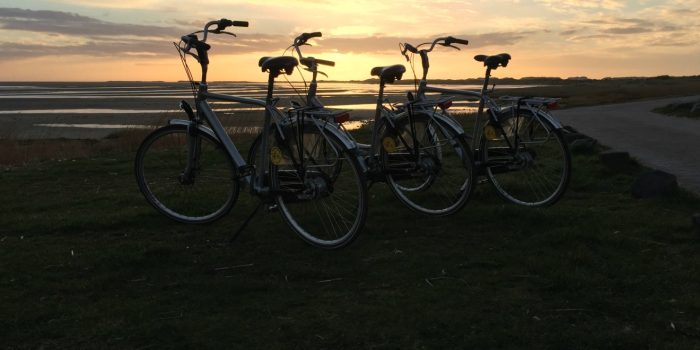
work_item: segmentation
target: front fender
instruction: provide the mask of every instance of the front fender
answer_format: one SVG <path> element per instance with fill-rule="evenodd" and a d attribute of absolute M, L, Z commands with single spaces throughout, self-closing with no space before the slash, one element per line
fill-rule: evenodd
<path fill-rule="evenodd" d="M 441 125 L 445 128 L 449 129 L 451 133 L 462 136 L 465 135 L 464 128 L 455 119 L 448 115 L 436 112 L 413 112 L 417 114 L 421 113 L 431 118 Z"/>
<path fill-rule="evenodd" d="M 359 149 L 357 142 L 348 135 L 337 124 L 318 120 L 311 118 L 305 120 L 305 125 L 310 125 L 319 129 L 324 134 L 329 134 L 341 143 L 344 148 L 352 155 L 357 158 L 362 172 L 367 173 L 368 169 L 363 156 Z"/>
<path fill-rule="evenodd" d="M 554 128 L 552 129 L 561 129 L 564 127 L 559 120 L 545 110 L 528 106 L 521 106 L 520 109 L 522 110 L 526 110 L 535 115 L 539 118 L 544 120 Z M 499 119 L 501 116 L 506 117 L 512 115 L 512 111 L 514 107 L 509 107 L 502 109 L 499 113 Z"/>
<path fill-rule="evenodd" d="M 179 125 L 183 126 L 188 127 L 192 124 L 192 121 L 188 120 L 178 119 L 172 119 L 167 123 L 170 125 Z M 198 125 L 198 130 L 211 136 L 213 139 L 218 140 L 218 138 L 212 130 L 206 126 L 201 124 Z"/>

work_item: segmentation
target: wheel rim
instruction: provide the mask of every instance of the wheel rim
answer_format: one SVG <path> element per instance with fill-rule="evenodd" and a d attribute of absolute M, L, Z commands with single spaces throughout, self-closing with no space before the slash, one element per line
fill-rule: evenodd
<path fill-rule="evenodd" d="M 307 166 L 305 171 L 299 171 L 295 166 L 289 149 L 282 151 L 282 159 L 272 166 L 273 187 L 280 191 L 277 201 L 283 216 L 297 234 L 311 244 L 326 248 L 333 248 L 343 246 L 352 240 L 363 224 L 366 210 L 365 186 L 356 162 L 348 152 L 343 152 L 338 142 L 317 133 L 305 133 L 303 145 L 304 162 Z M 297 156 L 298 148 L 294 145 L 290 150 Z"/>
<path fill-rule="evenodd" d="M 518 118 L 512 117 L 501 121 L 506 137 L 499 130 L 499 137 L 491 139 L 483 138 L 484 161 L 487 165 L 486 172 L 494 187 L 501 196 L 514 203 L 527 206 L 540 206 L 549 205 L 557 201 L 565 189 L 568 182 L 570 162 L 567 149 L 560 134 L 554 130 L 547 124 L 530 115 L 522 115 Z M 516 153 L 512 151 L 508 145 L 517 143 L 521 144 Z"/>
<path fill-rule="evenodd" d="M 446 215 L 454 213 L 464 205 L 471 189 L 472 175 L 472 163 L 467 150 L 456 134 L 451 133 L 428 117 L 415 119 L 416 141 L 412 140 L 410 132 L 410 125 L 406 119 L 399 127 L 399 135 L 393 135 L 385 134 L 395 138 L 397 146 L 394 150 L 383 148 L 382 155 L 389 184 L 397 197 L 410 208 L 429 215 Z M 419 151 L 417 156 L 413 151 L 417 144 Z"/>
<path fill-rule="evenodd" d="M 187 222 L 206 222 L 214 220 L 227 212 L 235 201 L 238 190 L 237 182 L 233 181 L 234 176 L 233 169 L 225 151 L 221 148 L 219 143 L 207 137 L 200 136 L 200 160 L 195 168 L 187 176 L 185 171 L 188 157 L 187 131 L 183 129 L 173 129 L 159 134 L 144 145 L 144 151 L 139 153 L 140 157 L 139 173 L 141 180 L 139 184 L 150 203 L 164 214 L 176 220 Z"/>

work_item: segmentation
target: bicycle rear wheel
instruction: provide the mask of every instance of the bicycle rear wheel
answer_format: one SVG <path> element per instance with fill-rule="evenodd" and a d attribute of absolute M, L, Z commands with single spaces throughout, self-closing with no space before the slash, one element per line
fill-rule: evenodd
<path fill-rule="evenodd" d="M 341 140 L 331 133 L 319 130 L 313 123 L 304 125 L 300 143 L 299 130 L 293 125 L 289 125 L 284 128 L 286 140 L 281 142 L 278 136 L 271 138 L 270 155 L 270 177 L 272 188 L 276 195 L 276 201 L 283 218 L 298 235 L 309 244 L 326 249 L 333 249 L 345 246 L 354 240 L 364 224 L 367 211 L 367 193 L 365 179 L 358 159 L 353 150 L 347 149 Z"/>
<path fill-rule="evenodd" d="M 382 145 L 380 151 L 382 161 L 388 184 L 397 198 L 408 207 L 423 214 L 438 216 L 454 214 L 465 205 L 472 192 L 475 175 L 471 150 L 463 138 L 451 128 L 438 122 L 426 114 L 419 113 L 413 116 L 413 122 L 407 117 L 394 119 L 395 128 L 391 128 L 386 121 L 380 131 Z"/>
<path fill-rule="evenodd" d="M 487 123 L 480 147 L 482 159 L 485 165 L 486 174 L 499 196 L 515 204 L 533 207 L 549 206 L 557 202 L 566 191 L 571 173 L 571 157 L 566 143 L 560 130 L 554 128 L 547 121 L 543 120 L 528 110 L 521 110 L 518 116 L 513 115 L 511 109 L 499 119 L 500 127 Z"/>
<path fill-rule="evenodd" d="M 215 221 L 228 213 L 237 200 L 239 189 L 239 184 L 235 177 L 233 165 L 229 157 L 218 140 L 204 132 L 196 131 L 190 136 L 185 125 L 171 125 L 155 130 L 143 141 L 137 152 L 135 162 L 135 173 L 139 189 L 149 203 L 162 214 L 176 221 L 187 223 L 205 223 Z"/>

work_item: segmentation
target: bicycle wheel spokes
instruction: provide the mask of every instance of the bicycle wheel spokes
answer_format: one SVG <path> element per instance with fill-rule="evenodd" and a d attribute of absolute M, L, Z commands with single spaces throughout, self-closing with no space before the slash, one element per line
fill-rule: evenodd
<path fill-rule="evenodd" d="M 238 192 L 238 184 L 234 179 L 233 168 L 229 159 L 219 142 L 198 132 L 193 140 L 184 127 L 166 127 L 155 132 L 145 140 L 137 155 L 136 170 L 140 189 L 150 203 L 157 209 L 170 218 L 183 222 L 194 223 L 210 222 L 226 214 L 235 202 Z M 189 142 L 194 142 L 196 155 L 190 154 Z"/>
<path fill-rule="evenodd" d="M 414 133 L 408 120 L 404 121 L 395 132 L 384 130 L 382 155 L 388 182 L 396 196 L 409 207 L 422 213 L 434 215 L 446 215 L 454 213 L 464 205 L 471 191 L 473 173 L 471 156 L 465 143 L 458 135 L 450 132 L 427 117 L 415 119 L 413 127 Z"/>
<path fill-rule="evenodd" d="M 277 200 L 284 218 L 303 239 L 314 245 L 325 248 L 336 248 L 344 246 L 353 240 L 363 224 L 366 213 L 366 189 L 357 159 L 344 149 L 338 141 L 329 136 L 322 135 L 312 126 L 307 126 L 301 146 L 294 143 L 281 153 L 282 157 L 273 161 L 271 174 L 273 185 L 279 192 Z M 278 149 L 284 149 L 281 144 Z"/>
<path fill-rule="evenodd" d="M 487 175 L 500 196 L 514 203 L 529 206 L 542 206 L 552 204 L 558 200 L 566 189 L 570 173 L 570 155 L 559 130 L 555 130 L 548 124 L 541 121 L 529 112 L 522 112 L 519 117 L 512 117 L 501 120 L 501 124 L 504 132 L 499 137 L 489 139 L 485 136 L 482 141 L 482 155 L 485 162 Z"/>

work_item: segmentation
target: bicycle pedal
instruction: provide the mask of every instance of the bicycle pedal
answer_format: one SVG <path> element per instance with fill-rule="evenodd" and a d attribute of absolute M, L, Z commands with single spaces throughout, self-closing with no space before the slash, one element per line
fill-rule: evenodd
<path fill-rule="evenodd" d="M 255 171 L 255 167 L 252 165 L 245 165 L 245 166 L 238 168 L 239 177 L 242 178 L 249 176 L 251 176 Z"/>
<path fill-rule="evenodd" d="M 279 206 L 275 203 L 274 203 L 272 204 L 267 205 L 265 209 L 267 213 L 279 212 Z"/>

